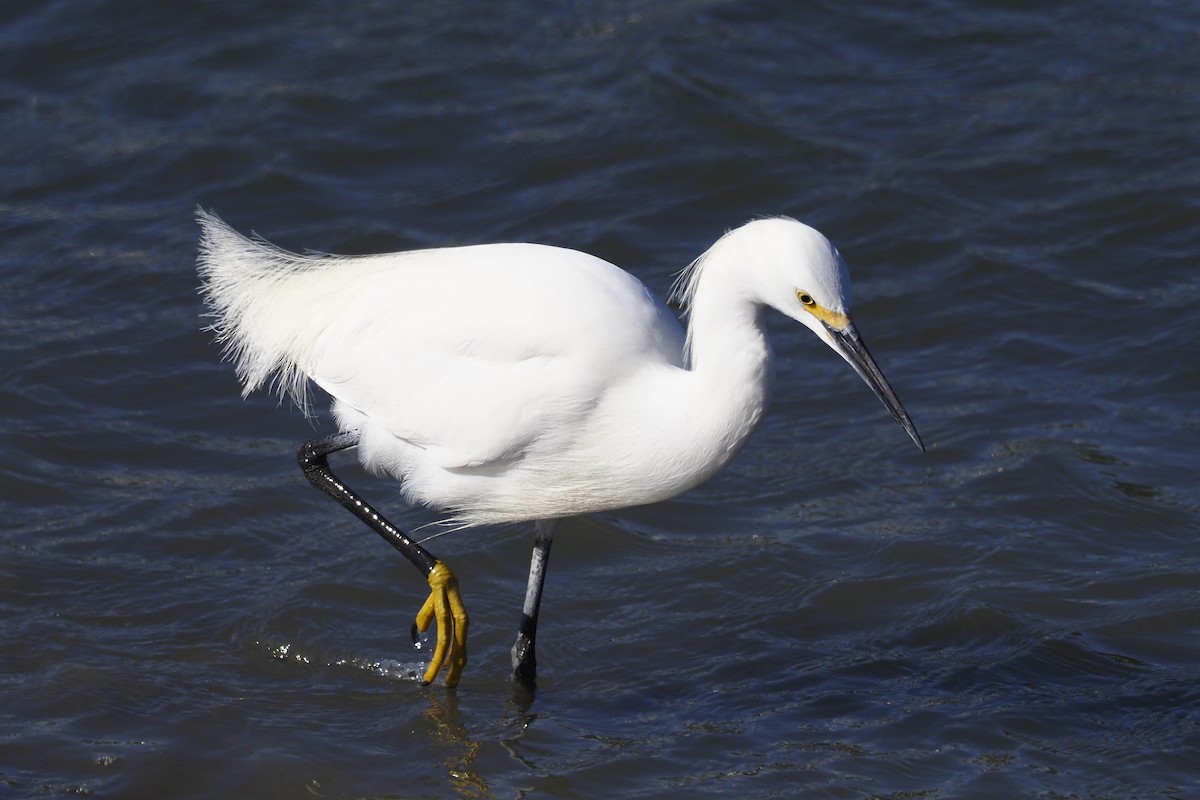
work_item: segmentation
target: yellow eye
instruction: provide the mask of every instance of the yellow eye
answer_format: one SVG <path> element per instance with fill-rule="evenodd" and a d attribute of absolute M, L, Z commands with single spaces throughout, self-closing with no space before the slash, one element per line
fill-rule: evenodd
<path fill-rule="evenodd" d="M 805 306 L 812 307 L 816 305 L 814 298 L 806 292 L 798 290 L 797 295 L 798 300 Z"/>

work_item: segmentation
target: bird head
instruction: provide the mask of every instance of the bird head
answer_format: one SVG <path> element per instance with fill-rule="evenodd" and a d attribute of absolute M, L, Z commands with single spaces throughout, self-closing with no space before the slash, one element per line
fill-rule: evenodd
<path fill-rule="evenodd" d="M 745 254 L 756 263 L 756 289 L 762 302 L 804 325 L 847 361 L 883 403 L 916 444 L 924 451 L 924 445 L 910 418 L 865 345 L 850 315 L 851 288 L 848 270 L 839 252 L 820 232 L 788 217 L 755 220 L 732 233 L 753 251 Z"/>

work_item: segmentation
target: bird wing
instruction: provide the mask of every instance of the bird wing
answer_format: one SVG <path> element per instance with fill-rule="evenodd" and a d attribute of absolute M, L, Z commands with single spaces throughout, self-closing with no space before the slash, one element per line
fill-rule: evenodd
<path fill-rule="evenodd" d="M 377 263 L 349 261 L 364 274 L 345 275 L 354 292 L 340 291 L 330 301 L 340 307 L 326 319 L 305 372 L 341 404 L 354 410 L 356 419 L 417 447 L 443 469 L 474 468 L 518 459 L 532 447 L 566 447 L 604 393 L 632 372 L 652 364 L 681 366 L 683 335 L 677 320 L 639 281 L 613 265 L 583 253 L 545 246 L 512 244 L 443 249 L 380 257 Z"/>

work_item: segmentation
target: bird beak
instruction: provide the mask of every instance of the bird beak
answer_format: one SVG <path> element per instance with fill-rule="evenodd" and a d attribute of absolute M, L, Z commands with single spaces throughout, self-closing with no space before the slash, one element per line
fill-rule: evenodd
<path fill-rule="evenodd" d="M 829 341 L 831 345 L 854 369 L 858 374 L 870 387 L 921 450 L 925 452 L 925 447 L 915 427 L 901 403 L 867 349 L 854 324 L 850 322 L 840 329 L 824 323 L 830 337 Z"/>

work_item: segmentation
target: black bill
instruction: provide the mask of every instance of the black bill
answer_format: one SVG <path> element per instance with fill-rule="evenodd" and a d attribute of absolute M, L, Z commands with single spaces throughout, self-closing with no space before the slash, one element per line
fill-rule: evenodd
<path fill-rule="evenodd" d="M 855 370 L 870 387 L 921 450 L 926 450 L 915 427 L 896 394 L 890 386 L 867 349 L 854 325 L 851 324 L 840 330 L 826 325 L 835 348 Z"/>

